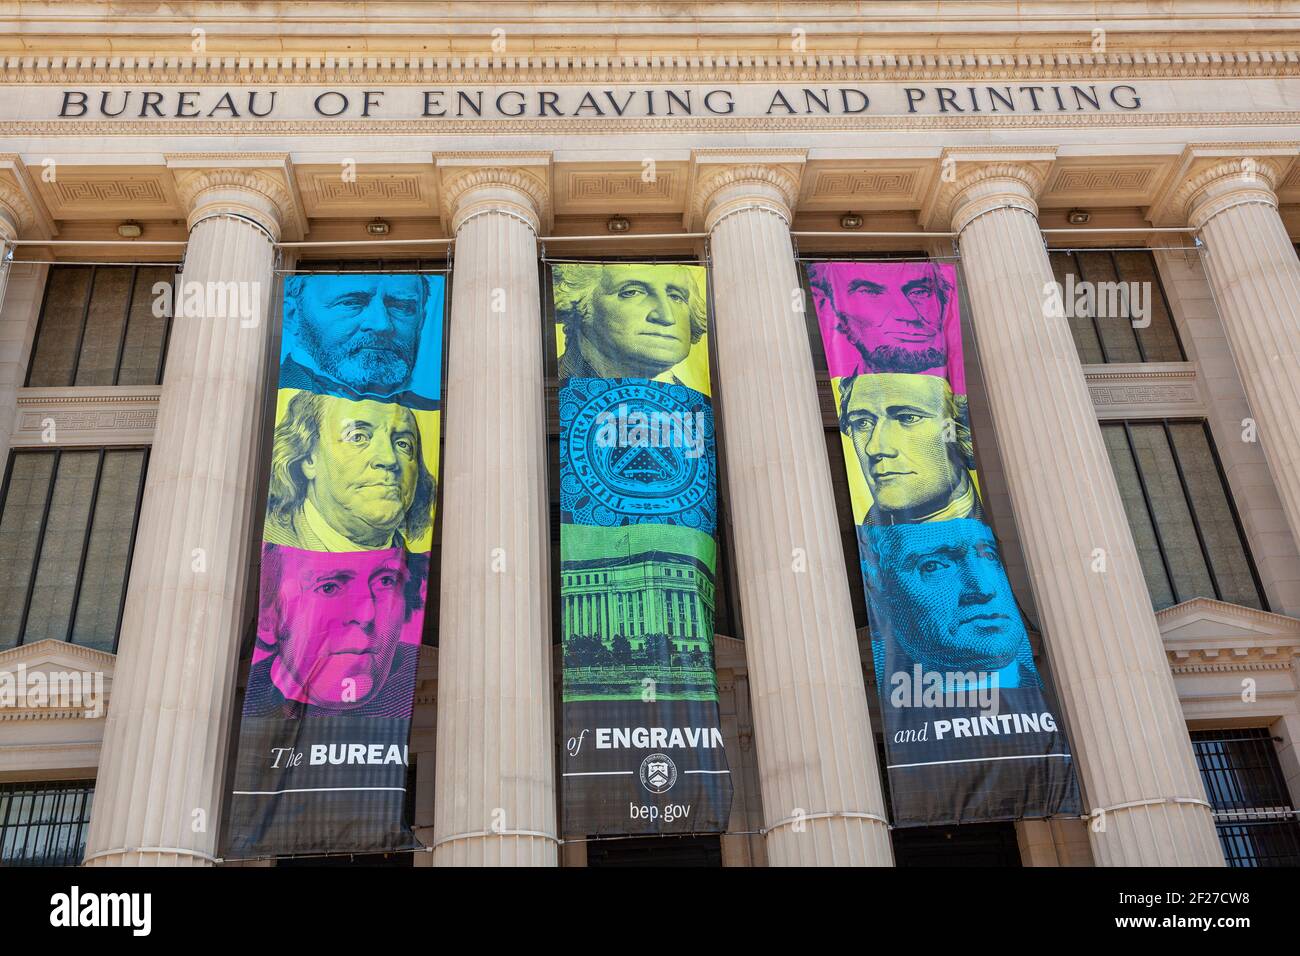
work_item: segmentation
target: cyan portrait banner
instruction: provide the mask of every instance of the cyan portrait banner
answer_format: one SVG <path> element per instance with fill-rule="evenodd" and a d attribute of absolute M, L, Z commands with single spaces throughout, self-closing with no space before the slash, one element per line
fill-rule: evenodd
<path fill-rule="evenodd" d="M 233 858 L 340 851 L 381 851 L 415 846 L 404 816 L 410 723 L 426 601 L 438 471 L 444 278 L 438 275 L 349 273 L 290 276 L 285 280 L 283 337 L 263 545 L 255 647 L 245 696 L 229 819 L 227 855 Z"/>
<path fill-rule="evenodd" d="M 716 560 L 716 463 L 707 338 L 706 276 L 703 267 L 675 264 L 573 263 L 552 266 L 560 385 L 561 622 L 563 657 L 563 827 L 567 835 L 638 834 L 725 831 L 733 790 L 721 733 L 713 652 Z"/>
<path fill-rule="evenodd" d="M 1056 709 L 1035 666 L 1028 635 L 982 506 L 969 423 L 955 267 L 937 262 L 823 262 L 806 267 L 839 418 L 871 628 L 874 665 L 881 710 L 894 825 L 933 825 L 1040 817 L 1077 810 L 1078 799 L 1069 746 Z"/>

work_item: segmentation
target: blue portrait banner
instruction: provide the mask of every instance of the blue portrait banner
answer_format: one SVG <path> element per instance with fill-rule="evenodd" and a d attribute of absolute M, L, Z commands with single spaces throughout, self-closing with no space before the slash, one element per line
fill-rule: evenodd
<path fill-rule="evenodd" d="M 425 273 L 296 274 L 285 279 L 283 336 L 260 561 L 259 600 L 228 813 L 226 854 L 229 859 L 407 849 L 417 845 L 404 815 L 409 767 L 408 742 L 427 599 L 439 461 L 444 277 Z"/>
<path fill-rule="evenodd" d="M 1036 662 L 1025 621 L 1011 587 L 999 545 L 985 518 L 968 411 L 956 271 L 948 262 L 820 262 L 807 267 L 836 408 L 857 535 L 884 739 L 890 803 L 895 826 L 937 825 L 1043 817 L 1077 812 L 1078 792 L 1069 743 L 1057 709 Z"/>

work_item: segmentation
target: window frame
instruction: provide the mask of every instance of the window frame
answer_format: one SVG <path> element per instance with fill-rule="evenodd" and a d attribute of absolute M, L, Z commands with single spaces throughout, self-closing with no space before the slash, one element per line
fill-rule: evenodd
<path fill-rule="evenodd" d="M 93 532 L 105 458 L 109 452 L 138 451 L 142 453 L 141 472 L 134 500 L 134 515 L 129 540 L 112 646 L 109 653 L 117 654 L 141 516 L 152 445 L 131 444 L 100 446 L 56 446 L 50 449 L 22 448 L 10 449 L 0 487 L 0 517 L 4 513 L 15 463 L 20 455 L 53 455 L 53 462 L 43 505 L 30 577 L 27 583 L 15 648 L 24 646 L 29 618 L 58 477 L 58 467 L 64 453 L 98 452 L 96 471 L 78 563 L 78 572 L 63 642 L 71 644 L 85 575 L 90 539 Z"/>
<path fill-rule="evenodd" d="M 1119 282 L 1138 281 L 1125 278 L 1120 269 L 1116 252 L 1146 252 L 1151 259 L 1154 283 L 1163 303 L 1175 344 L 1181 357 L 1177 359 L 1155 360 L 1148 358 L 1141 336 L 1133 328 L 1133 337 L 1139 356 L 1138 364 L 1148 364 L 1166 361 L 1188 362 L 1187 351 L 1182 341 L 1175 315 L 1164 285 L 1158 261 L 1152 249 L 1142 246 L 1109 248 L 1047 248 L 1048 256 L 1063 255 L 1068 257 L 1079 281 L 1091 281 L 1078 257 L 1080 253 L 1105 253 L 1109 256 L 1113 272 Z M 1086 316 L 1092 327 L 1102 358 L 1101 363 L 1080 363 L 1084 365 L 1093 364 L 1111 365 L 1134 364 L 1111 359 L 1096 314 Z"/>
<path fill-rule="evenodd" d="M 1167 551 L 1134 443 L 1131 425 L 1161 425 L 1198 544 L 1199 550 L 1214 592 L 1213 599 L 1226 603 L 1234 603 L 1225 600 L 1187 481 L 1170 426 L 1177 424 L 1200 425 L 1242 549 L 1250 575 L 1258 596 L 1261 610 L 1271 613 L 1271 606 L 1250 546 L 1250 541 L 1243 524 L 1207 419 L 1195 417 L 1140 417 L 1099 421 L 1101 429 L 1122 427 L 1128 452 L 1133 463 L 1169 590 L 1176 600 L 1173 606 L 1193 598 L 1180 599 Z"/>
<path fill-rule="evenodd" d="M 61 262 L 52 264 L 46 274 L 43 284 L 41 303 L 23 378 L 23 388 L 159 387 L 162 383 L 174 320 L 173 309 L 169 308 L 164 320 L 158 360 L 153 382 L 142 385 L 120 385 L 120 379 L 140 268 L 173 267 L 175 277 L 180 275 L 181 264 L 169 261 L 162 261 L 155 263 L 141 262 L 131 263 L 91 263 Z M 46 321 L 47 307 L 54 284 L 52 274 L 56 269 L 89 267 L 90 270 L 71 371 L 70 383 L 54 385 L 33 385 L 32 378 Z M 101 269 L 131 269 L 131 276 L 123 307 L 123 319 L 113 371 L 113 381 L 105 386 L 88 386 L 75 384 L 83 359 L 83 350 L 90 314 L 96 277 Z"/>
<path fill-rule="evenodd" d="M 95 779 L 73 779 L 75 780 L 17 781 L 0 783 L 0 795 L 10 797 L 5 811 L 0 817 L 0 853 L 3 853 L 6 833 L 12 829 L 25 828 L 29 833 L 41 826 L 49 826 L 50 832 L 46 839 L 46 855 L 34 860 L 17 862 L 0 857 L 0 866 L 10 867 L 29 866 L 78 866 L 83 863 L 96 785 Z M 30 820 L 23 822 L 9 820 L 23 792 L 37 794 L 43 791 L 63 792 L 62 801 L 69 795 L 80 800 L 76 819 L 48 824 L 33 824 Z M 74 858 L 65 853 L 52 862 L 48 853 L 49 845 L 60 831 L 69 826 L 78 827 L 76 844 L 79 849 Z M 23 848 L 28 847 L 28 841 L 24 841 Z"/>

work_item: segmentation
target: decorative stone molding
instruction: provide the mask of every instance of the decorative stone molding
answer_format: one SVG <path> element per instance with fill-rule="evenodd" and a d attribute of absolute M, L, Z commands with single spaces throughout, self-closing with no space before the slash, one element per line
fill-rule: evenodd
<path fill-rule="evenodd" d="M 790 223 L 798 200 L 802 175 L 807 156 L 807 150 L 742 149 L 694 150 L 687 194 L 689 199 L 683 226 L 689 231 L 711 230 L 718 220 L 736 209 L 757 205 L 763 206 Z"/>
<path fill-rule="evenodd" d="M 920 214 L 920 221 L 928 228 L 949 230 L 959 234 L 971 220 L 994 209 L 1008 207 L 1020 208 L 1037 217 L 1036 198 L 1045 185 L 1056 155 L 1055 146 L 1033 147 L 1006 146 L 1002 147 L 954 147 L 943 150 L 940 160 L 940 175 Z"/>
<path fill-rule="evenodd" d="M 813 81 L 825 82 L 906 81 L 976 81 L 1006 79 L 1192 78 L 1300 75 L 1300 53 L 1294 50 L 1213 49 L 1210 43 L 1195 51 L 1113 50 L 1103 53 L 1045 48 L 1041 51 L 1003 50 L 890 53 L 770 53 L 698 52 L 657 55 L 604 53 L 569 56 L 546 53 L 430 55 L 415 51 L 388 55 L 220 56 L 157 54 L 134 56 L 92 54 L 11 56 L 0 59 L 0 76 L 6 84 L 45 85 L 125 83 L 171 84 L 236 83 L 257 85 L 289 82 L 352 86 L 383 84 L 588 82 L 635 83 L 656 80 L 723 82 Z"/>
<path fill-rule="evenodd" d="M 222 213 L 241 215 L 253 219 L 275 238 L 298 239 L 305 234 L 306 216 L 297 188 L 288 154 L 262 153 L 197 153 L 193 154 L 169 154 L 164 157 L 167 166 L 172 169 L 177 193 L 188 213 L 188 224 L 191 229 L 199 219 Z"/>
<path fill-rule="evenodd" d="M 551 155 L 546 152 L 491 151 L 487 152 L 442 154 L 435 158 L 441 179 L 440 196 L 443 223 L 447 224 L 451 235 L 470 217 L 494 210 L 514 215 L 528 223 L 535 233 L 540 234 L 544 228 L 549 228 L 553 220 L 551 177 Z"/>
<path fill-rule="evenodd" d="M 18 391 L 16 427 L 10 443 L 14 448 L 41 448 L 137 445 L 147 445 L 152 442 L 162 386 L 103 386 L 71 388 L 25 388 Z M 54 441 L 45 441 L 47 429 L 52 422 Z"/>
<path fill-rule="evenodd" d="M 1158 611 L 1156 616 L 1171 665 L 1177 670 L 1181 667 L 1213 667 L 1218 669 L 1279 663 L 1286 668 L 1300 653 L 1300 619 L 1204 597 L 1192 599 Z"/>
<path fill-rule="evenodd" d="M 1098 417 L 1103 420 L 1119 420 L 1137 417 L 1204 417 L 1209 412 L 1199 387 L 1196 366 L 1192 363 L 1115 363 L 1104 365 L 1084 365 L 1084 374 Z"/>
<path fill-rule="evenodd" d="M 52 225 L 32 193 L 24 164 L 20 156 L 14 153 L 0 153 L 0 238 L 26 238 L 34 231 L 38 231 L 43 238 L 53 234 Z"/>
<path fill-rule="evenodd" d="M 47 689 L 42 700 L 23 699 L 10 702 L 0 696 L 0 722 L 42 720 L 102 720 L 107 709 L 116 657 L 110 653 L 53 639 L 47 639 L 0 651 L 0 688 L 17 681 L 20 673 L 33 674 L 42 672 Z M 89 686 L 84 692 L 103 692 L 102 709 L 93 717 L 86 713 L 85 700 L 76 699 L 77 688 L 71 680 L 58 680 L 59 674 L 98 675 L 98 690 Z M 0 742 L 0 750 L 9 750 Z"/>

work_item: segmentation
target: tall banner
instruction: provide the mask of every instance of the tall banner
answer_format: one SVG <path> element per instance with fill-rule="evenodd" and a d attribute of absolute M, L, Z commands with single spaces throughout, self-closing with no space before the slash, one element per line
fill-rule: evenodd
<path fill-rule="evenodd" d="M 727 826 L 733 790 L 721 734 L 713 653 L 716 558 L 716 463 L 708 352 L 706 279 L 703 267 L 674 264 L 572 263 L 552 266 L 559 375 L 564 826 L 566 833 L 593 835 L 723 831 Z"/>
<path fill-rule="evenodd" d="M 227 855 L 236 858 L 335 851 L 379 851 L 415 845 L 403 814 L 408 768 L 408 740 L 426 601 L 438 470 L 444 277 L 390 272 L 290 276 L 284 283 L 284 328 L 263 545 L 255 648 L 247 685 L 230 806 Z"/>
<path fill-rule="evenodd" d="M 968 412 L 955 267 L 934 262 L 830 262 L 808 265 L 808 274 L 838 414 L 872 633 L 871 643 L 881 708 L 894 825 L 933 825 L 1039 817 L 1077 810 L 1077 791 L 1068 742 L 1033 660 L 1029 638 L 980 498 Z"/>

